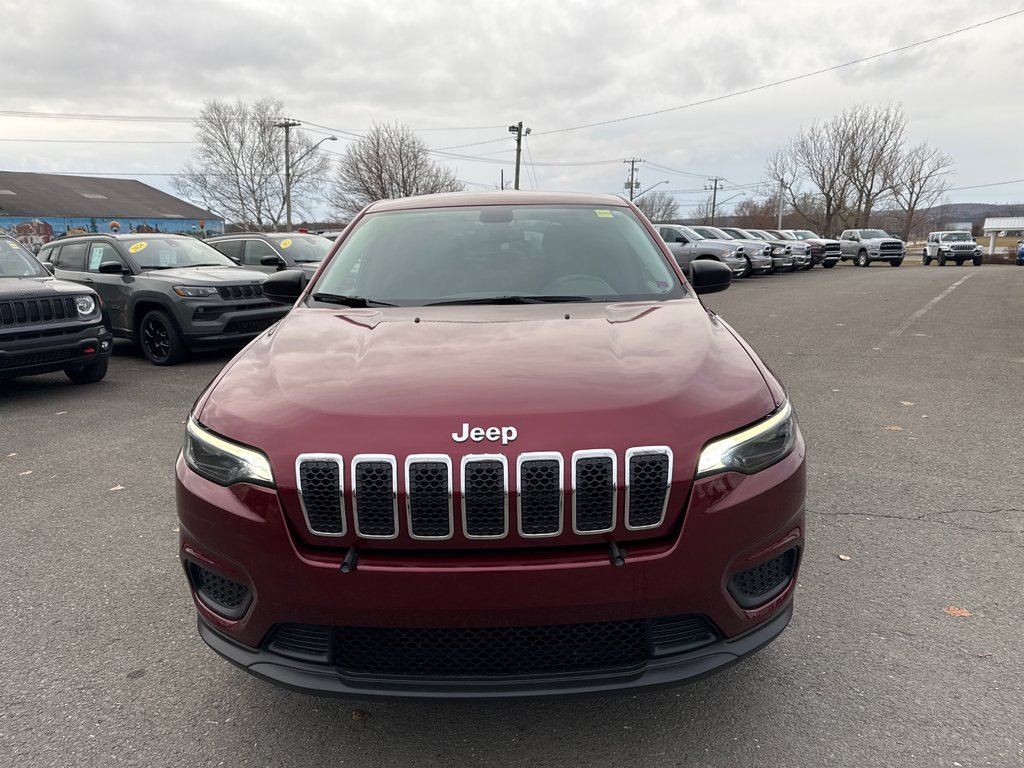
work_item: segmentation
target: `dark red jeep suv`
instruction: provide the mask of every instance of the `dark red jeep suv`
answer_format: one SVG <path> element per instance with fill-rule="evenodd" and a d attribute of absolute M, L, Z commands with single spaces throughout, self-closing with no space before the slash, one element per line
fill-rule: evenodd
<path fill-rule="evenodd" d="M 317 693 L 420 697 L 507 697 L 631 690 L 677 683 L 723 669 L 774 640 L 789 622 L 804 539 L 805 460 L 802 436 L 782 386 L 743 340 L 696 295 L 729 287 L 730 269 L 714 261 L 694 261 L 685 277 L 657 233 L 633 205 L 616 196 L 499 192 L 429 196 L 373 203 L 345 230 L 315 276 L 285 270 L 266 279 L 265 296 L 295 306 L 227 365 L 195 403 L 176 468 L 181 558 L 198 612 L 201 637 L 229 661 L 272 682 Z"/>

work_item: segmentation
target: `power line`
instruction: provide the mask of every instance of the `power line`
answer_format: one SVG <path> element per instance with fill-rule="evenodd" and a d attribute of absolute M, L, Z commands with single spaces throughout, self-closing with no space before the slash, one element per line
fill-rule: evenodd
<path fill-rule="evenodd" d="M 0 141 L 9 142 L 42 143 L 65 143 L 88 144 L 190 144 L 198 144 L 201 142 L 178 140 L 102 140 L 80 139 L 47 139 L 25 138 L 0 138 Z"/>
<path fill-rule="evenodd" d="M 722 95 L 681 105 L 648 112 L 575 126 L 545 131 L 536 131 L 534 135 L 548 135 L 596 127 L 668 113 L 716 102 L 786 84 L 881 58 L 985 26 L 1024 13 L 1024 8 L 997 17 L 882 52 L 828 67 Z"/>
<path fill-rule="evenodd" d="M 989 187 L 1009 185 L 1013 184 L 1024 183 L 1024 179 L 1020 179 L 1014 180 L 967 186 L 955 187 L 947 189 L 946 191 L 956 191 L 973 189 Z"/>

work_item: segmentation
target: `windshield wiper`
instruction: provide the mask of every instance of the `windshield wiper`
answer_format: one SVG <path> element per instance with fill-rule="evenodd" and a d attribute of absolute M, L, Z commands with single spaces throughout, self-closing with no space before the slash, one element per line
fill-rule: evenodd
<path fill-rule="evenodd" d="M 201 263 L 189 265 L 195 267 L 209 267 L 238 266 L 234 264 L 212 263 Z"/>
<path fill-rule="evenodd" d="M 593 301 L 589 296 L 571 295 L 504 295 L 500 296 L 457 299 L 430 303 L 424 306 L 471 305 L 533 304 L 540 303 L 587 302 Z"/>
<path fill-rule="evenodd" d="M 398 305 L 372 299 L 356 296 L 350 296 L 327 293 L 315 293 L 311 295 L 313 299 L 320 302 L 336 304 L 349 307 L 363 308 L 375 306 L 384 306 L 393 307 Z"/>

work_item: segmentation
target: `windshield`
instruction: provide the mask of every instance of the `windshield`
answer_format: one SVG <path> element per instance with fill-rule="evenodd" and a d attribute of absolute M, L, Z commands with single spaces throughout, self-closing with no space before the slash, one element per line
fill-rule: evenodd
<path fill-rule="evenodd" d="M 124 245 L 141 269 L 165 269 L 200 266 L 237 266 L 234 262 L 206 243 L 188 236 L 149 239 L 144 236 L 134 238 L 124 238 Z"/>
<path fill-rule="evenodd" d="M 808 230 L 795 230 L 794 233 L 797 238 L 806 240 L 809 239 L 821 239 L 817 234 L 812 231 Z"/>
<path fill-rule="evenodd" d="M 774 239 L 778 239 L 778 238 L 768 233 L 767 231 L 754 229 L 755 230 L 746 230 L 748 234 L 752 236 L 757 239 L 768 240 Z"/>
<path fill-rule="evenodd" d="M 890 236 L 883 230 L 879 229 L 865 229 L 859 231 L 861 239 L 869 239 L 886 238 Z"/>
<path fill-rule="evenodd" d="M 664 255 L 632 212 L 623 207 L 597 209 L 583 206 L 502 205 L 498 206 L 438 208 L 374 213 L 362 218 L 324 269 L 311 292 L 318 302 L 355 297 L 374 305 L 419 306 L 442 303 L 532 303 L 536 301 L 612 301 L 674 299 L 685 295 L 681 284 Z"/>
<path fill-rule="evenodd" d="M 318 235 L 298 234 L 273 234 L 268 237 L 289 257 L 297 263 L 316 263 L 321 262 L 334 243 Z"/>
<path fill-rule="evenodd" d="M 18 242 L 12 239 L 2 238 L 0 242 L 0 278 L 49 277 L 48 273 L 34 256 Z"/>
<path fill-rule="evenodd" d="M 754 240 L 763 239 L 760 237 L 756 237 L 748 231 L 738 228 L 733 227 L 724 230 L 736 239 L 743 239 Z"/>
<path fill-rule="evenodd" d="M 971 241 L 972 237 L 970 233 L 966 232 L 952 232 L 941 235 L 941 241 L 952 241 L 956 242 Z"/>
<path fill-rule="evenodd" d="M 739 239 L 718 228 L 707 226 L 702 226 L 700 227 L 694 227 L 694 229 L 705 237 L 710 239 L 731 240 Z"/>
<path fill-rule="evenodd" d="M 680 226 L 679 229 L 683 234 L 692 240 L 697 241 L 708 239 L 703 235 L 693 229 L 689 227 L 684 226 Z"/>

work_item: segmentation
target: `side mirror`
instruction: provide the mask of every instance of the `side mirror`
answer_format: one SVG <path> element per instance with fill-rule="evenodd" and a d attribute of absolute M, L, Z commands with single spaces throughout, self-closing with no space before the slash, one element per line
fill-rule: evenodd
<path fill-rule="evenodd" d="M 687 244 L 688 240 L 684 237 L 682 236 L 678 236 L 675 238 L 675 242 L 678 243 Z"/>
<path fill-rule="evenodd" d="M 305 273 L 298 269 L 286 269 L 269 276 L 263 281 L 263 293 L 266 298 L 277 303 L 291 305 L 297 300 L 305 287 L 307 280 Z"/>
<path fill-rule="evenodd" d="M 285 269 L 287 265 L 279 256 L 273 255 L 270 255 L 261 257 L 260 262 L 261 266 L 276 267 L 279 269 Z"/>
<path fill-rule="evenodd" d="M 732 279 L 732 272 L 730 268 L 720 262 L 709 259 L 693 260 L 689 266 L 689 278 L 692 286 L 698 294 L 705 294 L 723 291 L 731 285 Z"/>
<path fill-rule="evenodd" d="M 119 262 L 113 261 L 107 261 L 100 264 L 97 271 L 101 274 L 115 274 L 119 275 L 124 274 L 125 270 L 123 265 Z"/>

